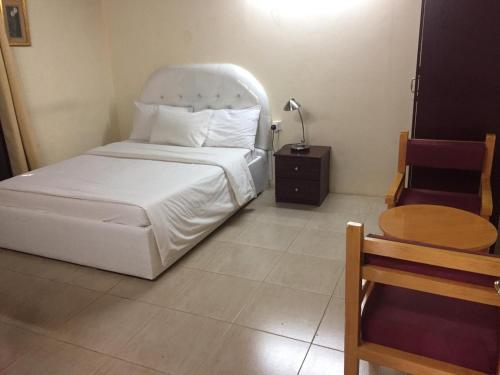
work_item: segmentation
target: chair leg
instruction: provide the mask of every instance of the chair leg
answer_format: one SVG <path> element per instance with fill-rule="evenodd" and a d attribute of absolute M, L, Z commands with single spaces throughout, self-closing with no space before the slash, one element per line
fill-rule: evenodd
<path fill-rule="evenodd" d="M 344 375 L 359 375 L 359 360 L 357 356 L 355 355 L 354 351 L 346 347 L 344 353 Z"/>
<path fill-rule="evenodd" d="M 360 343 L 361 287 L 361 257 L 364 234 L 364 228 L 362 224 L 349 222 L 347 225 L 346 242 L 346 261 L 345 294 L 345 316 L 344 357 L 344 375 L 358 375 L 359 371 L 359 366 L 358 347 Z"/>

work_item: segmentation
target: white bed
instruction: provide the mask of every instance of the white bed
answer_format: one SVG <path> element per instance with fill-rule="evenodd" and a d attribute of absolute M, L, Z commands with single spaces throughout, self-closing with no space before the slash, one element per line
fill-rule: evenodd
<path fill-rule="evenodd" d="M 196 148 L 154 145 L 128 141 L 115 143 L 92 150 L 85 154 L 0 183 L 0 247 L 16 250 L 150 279 L 155 278 L 216 228 L 243 205 L 264 189 L 268 183 L 268 157 L 270 116 L 266 94 L 259 83 L 246 71 L 231 64 L 175 66 L 163 68 L 154 73 L 147 82 L 141 96 L 143 102 L 174 105 L 192 106 L 197 110 L 208 108 L 243 108 L 262 105 L 255 150 L 211 147 Z"/>

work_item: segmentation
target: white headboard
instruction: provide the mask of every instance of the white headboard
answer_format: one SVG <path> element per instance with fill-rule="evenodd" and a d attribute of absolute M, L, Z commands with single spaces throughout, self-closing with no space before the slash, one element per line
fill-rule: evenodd
<path fill-rule="evenodd" d="M 258 104 L 262 106 L 255 145 L 260 149 L 270 150 L 270 136 L 271 116 L 267 95 L 263 87 L 251 73 L 241 67 L 231 64 L 191 64 L 189 65 L 174 65 L 161 68 L 154 72 L 147 81 L 143 89 L 140 100 L 146 103 L 164 104 L 180 106 L 193 106 L 195 111 L 208 108 L 216 109 L 227 108 L 239 109 L 254 106 Z"/>

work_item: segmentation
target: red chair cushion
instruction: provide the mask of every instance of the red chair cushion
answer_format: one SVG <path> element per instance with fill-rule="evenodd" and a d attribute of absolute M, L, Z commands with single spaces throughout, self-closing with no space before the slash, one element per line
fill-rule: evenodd
<path fill-rule="evenodd" d="M 439 191 L 423 189 L 404 188 L 397 203 L 397 206 L 413 204 L 427 204 L 440 205 L 452 207 L 465 210 L 476 214 L 480 214 L 481 204 L 481 200 L 479 196 L 475 194 L 462 193 Z"/>
<path fill-rule="evenodd" d="M 377 284 L 370 295 L 363 311 L 362 318 L 362 340 L 442 361 L 489 374 L 496 374 L 498 355 L 498 311 L 496 307 L 434 295 L 386 285 Z"/>

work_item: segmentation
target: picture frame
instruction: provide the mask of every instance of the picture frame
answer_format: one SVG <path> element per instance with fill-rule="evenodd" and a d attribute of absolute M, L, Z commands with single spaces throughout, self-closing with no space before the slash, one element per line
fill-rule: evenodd
<path fill-rule="evenodd" d="M 7 38 L 10 46 L 30 46 L 31 42 L 26 4 L 26 0 L 1 0 L 1 11 L 5 26 Z"/>

